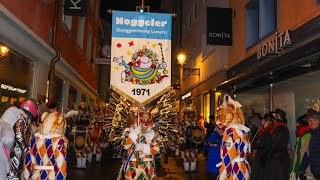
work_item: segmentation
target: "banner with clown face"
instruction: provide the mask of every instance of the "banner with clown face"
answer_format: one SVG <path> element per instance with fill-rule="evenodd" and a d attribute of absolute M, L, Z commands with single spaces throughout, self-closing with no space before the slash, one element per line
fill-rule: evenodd
<path fill-rule="evenodd" d="M 112 11 L 112 33 L 111 56 L 111 77 L 110 84 L 112 89 L 121 95 L 124 96 L 134 103 L 141 106 L 149 103 L 171 89 L 171 38 L 172 14 L 153 13 L 147 13 L 120 11 Z"/>

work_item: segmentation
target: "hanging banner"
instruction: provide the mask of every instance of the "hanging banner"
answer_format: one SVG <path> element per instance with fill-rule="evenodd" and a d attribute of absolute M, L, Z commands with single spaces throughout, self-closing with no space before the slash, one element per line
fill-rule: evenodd
<path fill-rule="evenodd" d="M 232 9 L 230 8 L 207 7 L 207 44 L 218 45 L 232 46 Z"/>
<path fill-rule="evenodd" d="M 155 13 L 147 13 L 120 11 L 112 11 L 112 33 L 111 56 L 111 77 L 110 84 L 112 89 L 121 95 L 126 97 L 132 102 L 138 105 L 142 106 L 154 100 L 171 89 L 171 38 L 172 14 Z"/>

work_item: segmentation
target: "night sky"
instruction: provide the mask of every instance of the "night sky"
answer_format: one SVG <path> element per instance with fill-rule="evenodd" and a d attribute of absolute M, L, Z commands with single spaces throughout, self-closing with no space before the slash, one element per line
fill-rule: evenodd
<path fill-rule="evenodd" d="M 111 21 L 111 15 L 108 15 L 107 11 L 108 9 L 126 11 L 134 11 L 136 10 L 136 6 L 140 6 L 141 4 L 141 0 L 101 0 L 101 17 Z M 161 0 L 145 0 L 144 5 L 146 6 L 150 6 L 150 12 L 155 12 L 160 8 Z"/>

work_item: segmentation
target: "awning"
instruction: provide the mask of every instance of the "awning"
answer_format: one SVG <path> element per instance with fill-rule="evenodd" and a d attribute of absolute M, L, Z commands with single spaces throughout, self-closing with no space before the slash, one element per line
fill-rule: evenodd
<path fill-rule="evenodd" d="M 320 18 L 318 17 L 290 33 L 294 43 L 289 47 L 288 46 L 280 56 L 269 56 L 261 60 L 256 60 L 256 54 L 253 55 L 244 60 L 237 65 L 227 70 L 226 73 L 227 80 L 217 86 L 216 91 L 242 91 L 277 82 L 297 76 L 320 69 L 320 27 L 319 29 Z"/>

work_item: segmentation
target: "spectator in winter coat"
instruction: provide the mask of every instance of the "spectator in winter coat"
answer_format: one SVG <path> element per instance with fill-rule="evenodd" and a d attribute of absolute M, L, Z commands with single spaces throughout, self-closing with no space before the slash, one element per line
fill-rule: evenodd
<path fill-rule="evenodd" d="M 23 116 L 27 117 L 27 115 L 22 111 L 24 110 L 19 109 L 16 107 L 10 107 L 5 111 L 0 120 L 0 172 L 0 179 L 3 180 L 7 179 L 7 173 L 9 173 L 10 167 L 10 153 L 13 148 L 15 139 L 15 135 L 14 132 L 13 127 L 22 115 Z"/>
<path fill-rule="evenodd" d="M 294 178 L 298 179 L 299 171 L 300 173 L 301 162 L 304 155 L 308 148 L 310 139 L 311 137 L 310 128 L 308 124 L 307 115 L 303 115 L 298 118 L 296 124 L 297 129 L 296 130 L 296 142 L 295 149 L 293 157 L 291 161 L 290 171 L 290 179 L 294 179 Z"/>
<path fill-rule="evenodd" d="M 213 133 L 215 129 L 214 122 L 214 115 L 210 115 L 209 118 L 209 123 L 207 122 L 205 122 L 205 128 L 207 129 L 206 134 L 207 139 L 212 133 Z"/>
<path fill-rule="evenodd" d="M 222 140 L 222 137 L 224 130 L 217 127 L 216 129 L 208 139 L 207 138 L 206 148 L 209 153 L 209 158 L 207 162 L 206 167 L 208 175 L 208 179 L 212 180 L 217 178 L 219 174 L 219 168 L 215 165 L 221 162 L 220 151 L 221 144 Z"/>
<path fill-rule="evenodd" d="M 257 134 L 255 138 L 253 139 L 252 146 L 253 154 L 252 152 L 253 157 L 251 162 L 252 172 L 250 180 L 268 180 L 267 175 L 269 172 L 266 171 L 266 166 L 268 162 L 268 153 L 271 149 L 272 145 L 272 141 L 271 130 L 273 126 L 273 116 L 269 114 L 265 114 L 262 120 L 262 127 L 259 129 Z"/>
<path fill-rule="evenodd" d="M 269 176 L 268 179 L 273 180 L 277 179 L 278 180 L 288 180 L 290 162 L 288 150 L 289 138 L 289 131 L 287 127 L 287 123 L 286 114 L 283 110 L 279 109 L 276 109 L 274 113 L 271 114 L 274 116 L 275 122 L 273 128 L 271 129 L 272 139 L 272 146 L 267 158 L 268 159 L 267 170 Z"/>
<path fill-rule="evenodd" d="M 320 114 L 319 112 L 310 116 L 308 119 L 308 123 L 311 129 L 311 136 L 309 144 L 308 153 L 305 153 L 301 164 L 301 167 L 299 176 L 301 180 L 307 180 L 306 173 L 305 173 L 309 165 L 311 170 L 311 171 L 316 180 L 320 180 L 320 124 Z"/>

